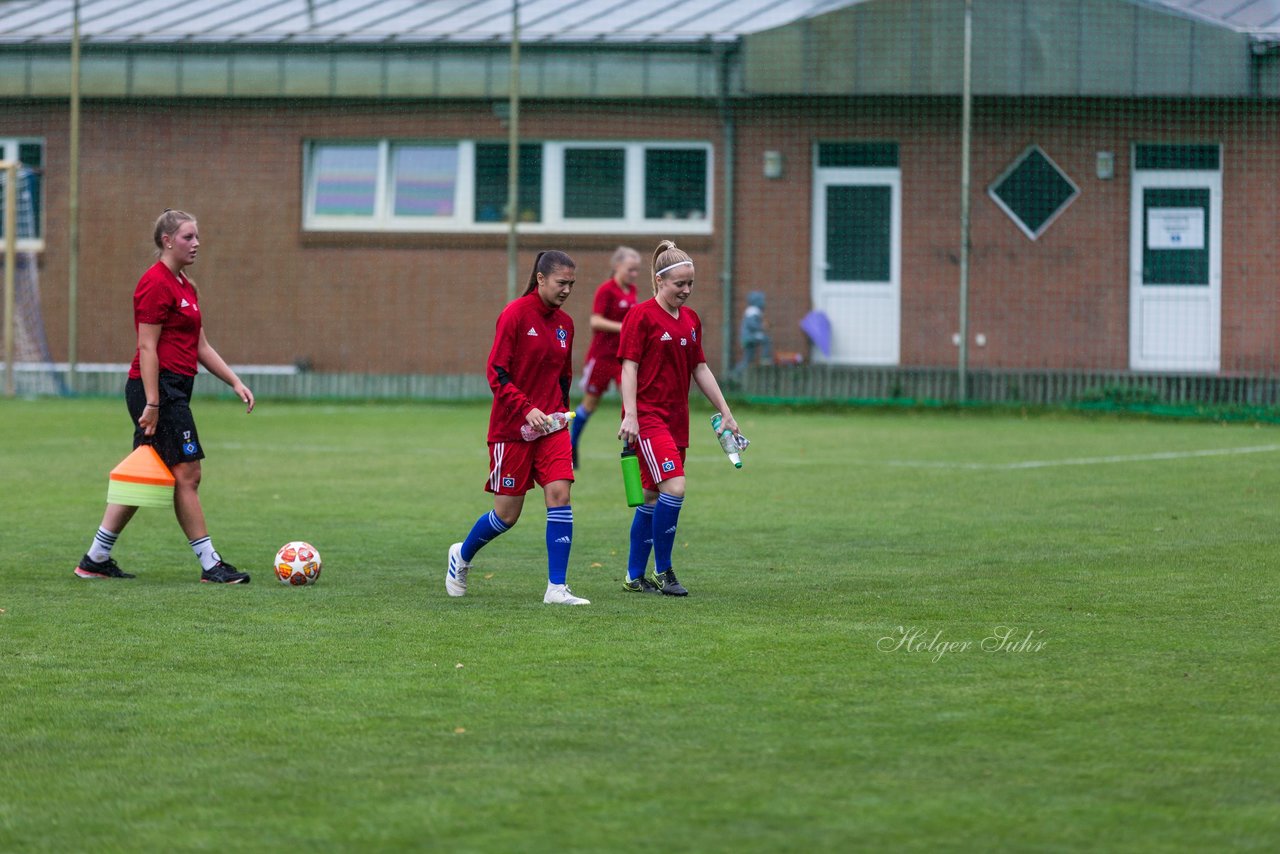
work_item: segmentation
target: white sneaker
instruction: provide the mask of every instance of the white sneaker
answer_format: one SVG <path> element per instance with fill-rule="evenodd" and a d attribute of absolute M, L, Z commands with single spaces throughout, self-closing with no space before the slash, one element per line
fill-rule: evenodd
<path fill-rule="evenodd" d="M 544 604 L 585 605 L 591 604 L 589 600 L 575 596 L 566 584 L 549 584 L 544 597 Z"/>
<path fill-rule="evenodd" d="M 465 595 L 467 588 L 467 575 L 471 565 L 463 560 L 461 554 L 462 542 L 451 544 L 448 552 L 447 571 L 445 582 L 446 592 L 453 597 L 460 597 Z"/>

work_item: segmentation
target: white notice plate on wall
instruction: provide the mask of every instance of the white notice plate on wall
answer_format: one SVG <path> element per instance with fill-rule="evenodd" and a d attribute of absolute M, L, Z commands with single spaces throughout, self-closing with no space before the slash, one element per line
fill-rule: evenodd
<path fill-rule="evenodd" d="M 1175 249 L 1205 249 L 1205 210 L 1200 207 L 1178 208 L 1153 208 L 1147 209 L 1147 248 L 1160 250 Z"/>

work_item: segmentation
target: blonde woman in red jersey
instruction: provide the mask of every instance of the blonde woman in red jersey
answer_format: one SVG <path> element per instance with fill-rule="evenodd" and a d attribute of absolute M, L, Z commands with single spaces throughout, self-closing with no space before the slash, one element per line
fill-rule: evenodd
<path fill-rule="evenodd" d="M 627 579 L 623 590 L 685 597 L 689 591 L 676 579 L 671 554 L 687 482 L 683 466 L 689 441 L 689 388 L 691 379 L 722 416 L 724 427 L 738 433 L 738 426 L 702 351 L 702 324 L 697 314 L 685 305 L 694 285 L 695 267 L 691 257 L 671 241 L 662 241 L 653 254 L 653 298 L 631 309 L 622 325 L 619 355 L 622 364 L 620 385 L 623 407 L 619 436 L 624 442 L 637 445 L 645 503 L 636 509 L 631 529 Z M 644 576 L 651 548 L 654 556 L 655 580 Z"/>
<path fill-rule="evenodd" d="M 582 430 L 597 407 L 601 396 L 608 390 L 610 384 L 619 382 L 621 368 L 617 355 L 621 326 L 626 314 L 637 302 L 637 281 L 641 259 L 639 253 L 630 247 L 618 246 L 611 259 L 611 277 L 597 287 L 593 303 L 590 326 L 593 333 L 584 364 L 581 382 L 583 397 L 570 428 L 573 448 L 573 466 L 578 468 L 578 447 Z"/>
<path fill-rule="evenodd" d="M 166 210 L 155 222 L 153 234 L 158 260 L 141 278 L 134 292 L 134 317 L 138 344 L 125 389 L 126 406 L 135 425 L 133 447 L 151 444 L 175 477 L 174 508 L 177 519 L 201 565 L 201 582 L 236 584 L 250 582 L 250 576 L 224 561 L 213 546 L 198 495 L 204 453 L 189 405 L 197 370 L 200 365 L 231 387 L 252 413 L 255 397 L 206 339 L 198 303 L 200 294 L 184 270 L 195 262 L 200 244 L 198 225 L 193 216 L 180 210 Z M 110 554 L 117 538 L 138 507 L 109 503 L 89 550 L 74 569 L 75 575 L 86 579 L 135 577 L 122 571 Z"/>
<path fill-rule="evenodd" d="M 520 518 L 525 496 L 535 483 L 543 487 L 547 512 L 548 583 L 543 602 L 549 604 L 586 605 L 590 600 L 575 596 L 565 583 L 573 530 L 570 488 L 573 481 L 571 444 L 568 432 L 562 429 L 525 442 L 520 431 L 525 424 L 544 431 L 552 425 L 551 413 L 568 410 L 573 332 L 572 319 L 561 309 L 575 285 L 575 264 L 567 254 L 557 251 L 539 252 L 524 295 L 508 305 L 497 320 L 494 343 L 488 359 L 487 376 L 494 393 L 488 432 L 490 471 L 485 490 L 494 494 L 494 510 L 479 517 L 464 541 L 452 544 L 448 553 L 445 587 L 449 596 L 465 596 L 469 569 L 476 553 L 493 539 L 511 528 Z"/>

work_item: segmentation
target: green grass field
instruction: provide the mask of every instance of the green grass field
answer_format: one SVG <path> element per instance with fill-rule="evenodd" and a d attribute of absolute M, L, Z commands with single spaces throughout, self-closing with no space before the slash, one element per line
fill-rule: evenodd
<path fill-rule="evenodd" d="M 443 592 L 444 552 L 487 507 L 484 405 L 309 405 L 266 402 L 249 418 L 231 402 L 196 402 L 207 453 L 202 496 L 216 545 L 228 560 L 256 574 L 248 588 L 197 584 L 198 566 L 170 512 L 143 509 L 114 552 L 136 581 L 80 581 L 70 573 L 99 523 L 108 470 L 127 452 L 128 421 L 119 400 L 0 402 L 0 851 L 347 849 L 427 848 L 459 851 L 1276 850 L 1280 843 L 1280 677 L 1270 636 L 1280 619 L 1280 428 L 1051 415 L 921 412 L 801 412 L 740 408 L 736 413 L 752 443 L 740 472 L 727 465 L 697 409 L 675 568 L 693 594 L 683 601 L 622 593 L 628 522 L 618 475 L 613 404 L 588 427 L 574 503 L 576 526 L 570 581 L 591 607 L 544 607 L 545 555 L 540 493 L 531 496 L 522 521 L 478 556 L 468 597 L 452 601 Z M 309 539 L 323 552 L 325 574 L 314 588 L 286 589 L 269 574 L 274 549 L 289 539 Z"/>

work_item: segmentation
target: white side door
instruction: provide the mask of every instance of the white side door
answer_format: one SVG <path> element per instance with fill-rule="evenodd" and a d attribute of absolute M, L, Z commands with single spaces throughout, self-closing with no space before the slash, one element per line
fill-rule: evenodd
<path fill-rule="evenodd" d="M 1220 171 L 1134 169 L 1131 204 L 1130 368 L 1134 370 L 1216 372 L 1220 369 L 1221 327 L 1221 226 L 1222 184 Z"/>
<path fill-rule="evenodd" d="M 832 347 L 829 359 L 817 353 L 814 360 L 841 364 L 896 365 L 900 362 L 901 174 L 897 168 L 837 168 L 819 168 L 815 171 L 812 246 L 812 307 L 827 314 L 832 326 Z"/>

